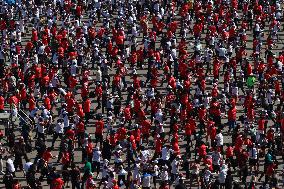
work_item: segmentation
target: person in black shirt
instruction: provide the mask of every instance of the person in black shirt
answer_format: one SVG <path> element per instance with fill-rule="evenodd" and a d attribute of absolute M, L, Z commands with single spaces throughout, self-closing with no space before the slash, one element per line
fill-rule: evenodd
<path fill-rule="evenodd" d="M 35 148 L 37 152 L 37 154 L 34 160 L 34 164 L 36 164 L 38 160 L 39 159 L 41 158 L 43 154 L 46 149 L 46 146 L 43 140 L 40 139 L 42 138 L 37 138 L 36 142 L 35 143 Z"/>
<path fill-rule="evenodd" d="M 102 150 L 102 158 L 105 159 L 109 160 L 110 161 L 112 153 L 111 150 L 111 146 L 108 139 L 106 139 L 105 141 L 104 139 Z"/>
<path fill-rule="evenodd" d="M 3 182 L 5 186 L 6 189 L 12 189 L 13 178 L 13 174 L 8 171 L 7 171 L 3 177 Z"/>
<path fill-rule="evenodd" d="M 26 179 L 27 183 L 30 188 L 34 188 L 38 187 L 36 185 L 36 180 L 35 173 L 36 175 L 35 167 L 32 165 L 26 175 Z"/>
<path fill-rule="evenodd" d="M 229 170 L 227 173 L 227 175 L 225 181 L 225 188 L 228 189 L 232 189 L 233 187 L 233 179 L 232 172 Z"/>
<path fill-rule="evenodd" d="M 72 188 L 73 189 L 80 189 L 80 171 L 78 166 L 76 167 L 77 166 L 73 163 L 71 166 L 71 169 L 69 173 L 71 178 Z"/>

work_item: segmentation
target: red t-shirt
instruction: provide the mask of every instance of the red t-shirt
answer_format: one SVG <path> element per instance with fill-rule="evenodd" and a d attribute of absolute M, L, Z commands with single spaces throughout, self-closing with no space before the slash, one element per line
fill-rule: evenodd
<path fill-rule="evenodd" d="M 91 103 L 90 99 L 87 99 L 84 103 L 83 107 L 84 113 L 86 113 L 90 112 L 91 104 Z"/>
<path fill-rule="evenodd" d="M 206 156 L 207 153 L 206 150 L 207 147 L 203 144 L 199 147 L 198 152 L 200 157 L 201 156 Z"/>
<path fill-rule="evenodd" d="M 96 123 L 96 129 L 95 133 L 101 135 L 103 134 L 104 124 L 105 123 L 101 120 L 97 122 Z"/>
<path fill-rule="evenodd" d="M 5 100 L 3 96 L 0 96 L 0 110 L 4 110 Z"/>
<path fill-rule="evenodd" d="M 52 156 L 51 152 L 47 151 L 45 151 L 42 156 L 42 159 L 46 161 L 48 163 L 52 157 Z"/>
<path fill-rule="evenodd" d="M 57 178 L 53 180 L 52 183 L 52 189 L 63 189 L 64 184 L 64 180 L 63 182 L 62 178 Z"/>

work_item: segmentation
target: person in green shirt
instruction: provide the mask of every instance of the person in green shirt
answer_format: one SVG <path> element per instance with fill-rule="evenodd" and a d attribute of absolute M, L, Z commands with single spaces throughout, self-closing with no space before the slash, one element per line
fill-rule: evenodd
<path fill-rule="evenodd" d="M 84 169 L 84 173 L 87 173 L 92 172 L 92 168 L 91 163 L 87 161 L 85 164 Z"/>
<path fill-rule="evenodd" d="M 86 160 L 85 163 L 84 169 L 84 173 L 82 179 L 82 187 L 80 188 L 83 188 L 84 184 L 88 178 L 89 175 L 92 174 L 92 167 L 90 162 Z"/>
<path fill-rule="evenodd" d="M 254 87 L 254 86 L 256 79 L 254 75 L 250 75 L 249 77 L 248 75 L 247 81 L 247 85 L 249 89 L 253 89 Z"/>

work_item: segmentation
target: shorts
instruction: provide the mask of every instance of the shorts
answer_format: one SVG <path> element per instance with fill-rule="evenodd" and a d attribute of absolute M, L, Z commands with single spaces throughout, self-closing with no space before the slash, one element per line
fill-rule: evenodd
<path fill-rule="evenodd" d="M 256 166 L 258 161 L 256 160 L 258 159 L 249 159 L 249 165 L 252 166 Z"/>

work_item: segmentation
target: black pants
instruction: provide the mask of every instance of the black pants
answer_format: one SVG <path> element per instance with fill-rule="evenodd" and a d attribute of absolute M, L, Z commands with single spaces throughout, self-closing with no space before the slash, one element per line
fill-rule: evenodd
<path fill-rule="evenodd" d="M 62 133 L 57 133 L 55 132 L 53 136 L 52 145 L 53 148 L 55 142 L 58 137 L 61 139 L 62 139 Z"/>
<path fill-rule="evenodd" d="M 100 162 L 93 161 L 92 164 L 92 170 L 97 172 L 97 175 L 99 175 L 100 169 Z"/>
<path fill-rule="evenodd" d="M 15 154 L 15 165 L 14 163 L 16 171 L 18 167 L 20 169 L 22 170 L 23 169 L 22 156 L 20 155 Z"/>
<path fill-rule="evenodd" d="M 72 189 L 80 189 L 80 183 L 76 181 L 71 181 L 72 185 Z"/>

